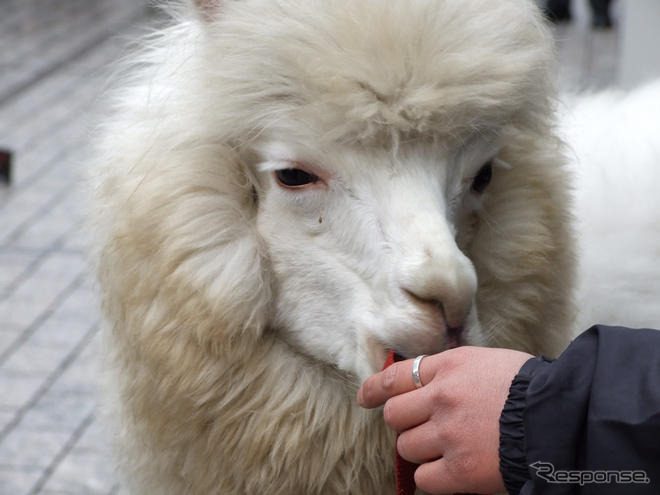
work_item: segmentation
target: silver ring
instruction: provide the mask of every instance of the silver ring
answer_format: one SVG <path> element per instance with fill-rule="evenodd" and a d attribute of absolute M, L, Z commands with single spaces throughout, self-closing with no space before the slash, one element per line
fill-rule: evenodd
<path fill-rule="evenodd" d="M 412 377 L 414 385 L 417 389 L 423 386 L 420 376 L 419 371 L 420 364 L 423 358 L 428 355 L 420 355 L 415 358 L 413 363 L 412 372 Z"/>

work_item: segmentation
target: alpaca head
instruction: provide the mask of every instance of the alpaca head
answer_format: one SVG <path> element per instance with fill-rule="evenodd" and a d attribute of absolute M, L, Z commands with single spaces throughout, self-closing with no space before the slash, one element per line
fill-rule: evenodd
<path fill-rule="evenodd" d="M 343 369 L 369 374 L 382 365 L 386 347 L 407 356 L 439 351 L 465 342 L 482 343 L 475 304 L 477 277 L 474 266 L 457 244 L 458 231 L 467 235 L 493 172 L 492 158 L 497 148 L 487 139 L 452 152 L 434 143 L 416 143 L 393 150 L 373 147 L 323 146 L 292 142 L 267 145 L 255 167 L 259 185 L 257 230 L 267 246 L 275 283 L 272 326 L 307 353 L 339 365 Z"/>
<path fill-rule="evenodd" d="M 210 329 L 191 329 L 209 340 L 277 338 L 304 354 L 363 378 L 380 368 L 388 348 L 408 357 L 462 344 L 493 344 L 553 353 L 570 289 L 570 243 L 560 151 L 552 130 L 548 80 L 551 41 L 530 1 L 443 0 L 347 1 L 242 0 L 221 2 L 198 0 L 193 4 L 203 15 L 177 25 L 151 57 L 161 57 L 159 76 L 130 98 L 150 101 L 139 119 L 152 118 L 153 126 L 132 126 L 132 137 L 111 146 L 141 160 L 125 160 L 129 178 L 108 180 L 102 197 L 118 196 L 126 219 L 116 242 L 131 242 L 137 251 L 153 246 L 152 261 L 136 263 L 132 270 L 152 270 L 138 284 L 150 278 L 161 293 L 171 284 L 182 301 L 198 300 L 212 314 Z"/>

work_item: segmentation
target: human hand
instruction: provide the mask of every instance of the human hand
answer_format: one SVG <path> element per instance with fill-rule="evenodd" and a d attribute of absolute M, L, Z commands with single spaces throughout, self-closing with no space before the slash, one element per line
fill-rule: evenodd
<path fill-rule="evenodd" d="M 420 364 L 420 375 L 423 386 L 416 390 L 412 378 L 412 360 L 401 361 L 367 379 L 358 392 L 358 403 L 364 408 L 373 408 L 384 404 L 384 418 L 387 424 L 399 433 L 396 449 L 405 460 L 420 464 L 415 473 L 415 482 L 420 489 L 430 493 L 500 493 L 506 491 L 499 468 L 499 419 L 513 379 L 523 365 L 532 355 L 514 350 L 473 347 L 459 347 L 423 359 Z"/>

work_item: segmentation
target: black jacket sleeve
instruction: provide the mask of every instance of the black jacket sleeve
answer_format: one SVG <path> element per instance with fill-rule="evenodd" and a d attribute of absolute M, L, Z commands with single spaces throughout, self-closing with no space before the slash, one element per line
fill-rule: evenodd
<path fill-rule="evenodd" d="M 511 495 L 623 495 L 660 495 L 660 331 L 646 329 L 636 330 L 617 327 L 595 326 L 577 338 L 556 361 L 536 357 L 525 363 L 511 385 L 510 392 L 500 420 L 500 465 L 505 484 Z"/>

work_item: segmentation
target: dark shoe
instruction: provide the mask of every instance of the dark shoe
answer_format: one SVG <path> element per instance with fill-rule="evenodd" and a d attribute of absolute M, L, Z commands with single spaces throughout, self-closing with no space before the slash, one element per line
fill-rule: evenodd
<path fill-rule="evenodd" d="M 608 29 L 613 27 L 612 19 L 608 14 L 597 13 L 593 15 L 592 22 L 592 26 L 597 29 Z"/>
<path fill-rule="evenodd" d="M 545 7 L 543 11 L 547 18 L 553 22 L 557 23 L 571 20 L 571 14 L 569 6 L 569 1 L 565 0 L 548 0 Z"/>

